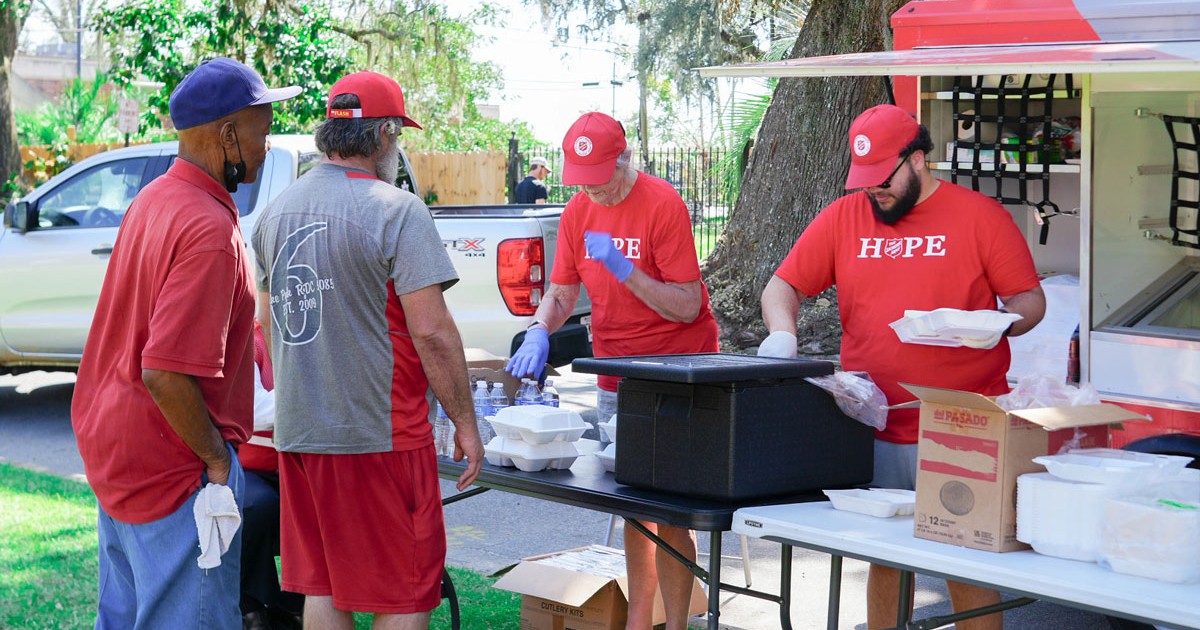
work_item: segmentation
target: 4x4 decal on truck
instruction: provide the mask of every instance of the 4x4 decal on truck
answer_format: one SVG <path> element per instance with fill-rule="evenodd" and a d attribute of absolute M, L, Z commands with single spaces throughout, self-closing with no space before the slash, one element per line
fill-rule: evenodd
<path fill-rule="evenodd" d="M 327 222 L 316 222 L 304 226 L 289 234 L 280 248 L 271 270 L 270 285 L 275 290 L 270 297 L 273 319 L 279 323 L 282 342 L 289 345 L 303 345 L 315 339 L 321 328 L 321 317 L 322 291 L 334 288 L 332 278 L 320 278 L 317 272 L 308 264 L 294 262 L 301 247 L 315 235 L 329 228 Z"/>

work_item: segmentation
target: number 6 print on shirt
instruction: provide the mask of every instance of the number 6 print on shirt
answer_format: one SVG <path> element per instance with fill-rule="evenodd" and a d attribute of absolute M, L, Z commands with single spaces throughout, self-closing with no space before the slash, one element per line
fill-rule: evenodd
<path fill-rule="evenodd" d="M 301 227 L 287 236 L 272 267 L 270 279 L 272 314 L 280 330 L 283 343 L 290 345 L 303 345 L 315 339 L 321 328 L 321 293 L 318 273 L 308 264 L 294 261 L 300 250 L 314 235 L 327 229 L 327 222 L 316 222 Z"/>

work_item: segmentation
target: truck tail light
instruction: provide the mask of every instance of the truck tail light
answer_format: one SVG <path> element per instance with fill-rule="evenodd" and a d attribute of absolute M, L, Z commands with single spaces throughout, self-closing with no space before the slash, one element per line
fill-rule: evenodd
<path fill-rule="evenodd" d="M 544 247 L 542 238 L 530 238 L 528 239 L 511 239 L 501 242 L 497 249 L 497 276 L 500 293 L 507 307 L 512 314 L 520 316 L 534 315 L 545 290 L 544 270 L 545 266 Z"/>

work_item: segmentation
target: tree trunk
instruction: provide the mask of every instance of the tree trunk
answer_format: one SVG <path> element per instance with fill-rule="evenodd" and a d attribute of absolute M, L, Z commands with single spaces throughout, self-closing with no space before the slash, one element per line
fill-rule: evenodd
<path fill-rule="evenodd" d="M 20 174 L 21 166 L 12 100 L 11 82 L 12 72 L 12 63 L 25 15 L 20 3 L 15 3 L 6 2 L 4 7 L 0 9 L 0 184 L 6 183 L 14 173 Z"/>
<path fill-rule="evenodd" d="M 805 227 L 823 207 L 844 193 L 844 184 L 849 168 L 847 131 L 852 120 L 866 108 L 889 101 L 886 84 L 880 77 L 781 79 L 765 114 L 733 213 L 717 246 L 704 263 L 704 272 L 721 332 L 722 348 L 733 352 L 755 346 L 766 334 L 759 309 L 762 289 Z M 906 0 L 814 0 L 791 57 L 805 57 L 878 51 L 888 48 L 891 40 L 889 18 Z M 800 311 L 798 337 L 802 354 L 824 356 L 838 353 L 841 329 L 833 290 L 815 300 L 805 300 Z"/>

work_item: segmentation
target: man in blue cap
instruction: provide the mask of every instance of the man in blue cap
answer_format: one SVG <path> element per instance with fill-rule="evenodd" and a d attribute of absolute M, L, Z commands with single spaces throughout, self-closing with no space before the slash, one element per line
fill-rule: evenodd
<path fill-rule="evenodd" d="M 99 501 L 99 602 L 95 628 L 241 628 L 239 593 L 240 514 L 244 477 L 234 449 L 252 432 L 254 287 L 236 206 L 230 194 L 242 182 L 253 182 L 269 149 L 267 137 L 273 118 L 271 103 L 299 95 L 300 87 L 268 89 L 256 71 L 232 59 L 219 58 L 201 64 L 176 87 L 170 99 L 170 113 L 179 135 L 179 155 L 169 170 L 139 193 L 126 213 L 114 247 L 79 370 L 71 418 L 89 482 Z"/>

